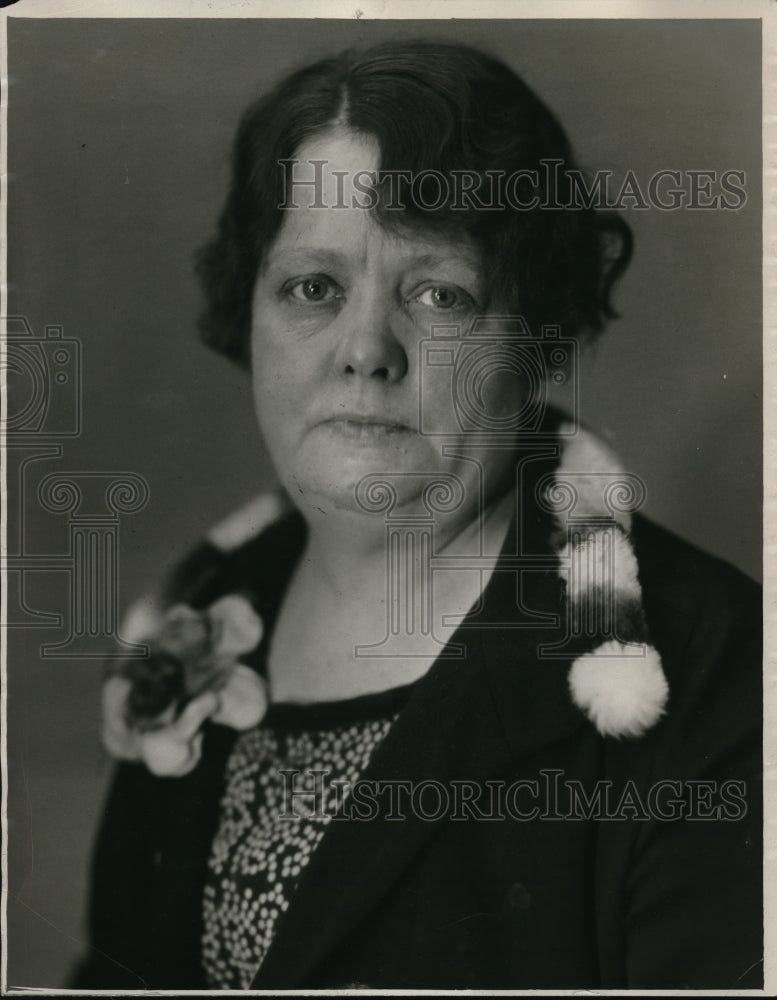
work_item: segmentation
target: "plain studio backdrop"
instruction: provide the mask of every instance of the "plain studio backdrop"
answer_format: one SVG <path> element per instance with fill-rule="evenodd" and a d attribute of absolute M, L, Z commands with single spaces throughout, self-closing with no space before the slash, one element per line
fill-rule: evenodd
<path fill-rule="evenodd" d="M 273 481 L 254 423 L 248 377 L 199 345 L 194 327 L 201 300 L 191 267 L 194 251 L 211 235 L 227 186 L 230 142 L 242 108 L 287 69 L 351 45 L 424 35 L 481 46 L 514 66 L 559 116 L 585 170 L 609 169 L 617 179 L 632 169 L 643 186 L 659 170 L 745 171 L 747 203 L 735 210 L 626 210 L 636 238 L 636 258 L 614 297 L 620 315 L 582 365 L 580 413 L 618 450 L 626 469 L 647 482 L 646 514 L 755 576 L 761 575 L 761 44 L 759 21 L 497 21 L 13 20 L 9 20 L 9 315 L 25 316 L 36 339 L 52 324 L 81 346 L 81 376 L 72 370 L 56 405 L 66 423 L 67 408 L 82 404 L 81 433 L 60 441 L 62 454 L 39 457 L 10 489 L 25 518 L 10 529 L 18 552 L 50 557 L 51 567 L 24 575 L 24 600 L 37 611 L 63 615 L 63 627 L 12 630 L 10 650 L 10 814 L 9 986 L 62 986 L 83 945 L 88 858 L 111 766 L 97 739 L 100 660 L 43 657 L 40 646 L 67 638 L 69 576 L 55 565 L 70 545 L 67 516 L 42 511 L 36 487 L 48 473 L 133 472 L 147 481 L 151 496 L 144 510 L 119 518 L 119 600 L 123 606 L 155 586 L 210 525 Z"/>

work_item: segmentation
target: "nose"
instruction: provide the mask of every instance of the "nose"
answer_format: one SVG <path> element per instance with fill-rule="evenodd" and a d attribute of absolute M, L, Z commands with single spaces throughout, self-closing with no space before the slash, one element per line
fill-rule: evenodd
<path fill-rule="evenodd" d="M 393 304 L 384 297 L 377 295 L 361 302 L 349 302 L 340 314 L 340 328 L 335 357 L 335 365 L 337 373 L 349 379 L 375 379 L 389 384 L 400 381 L 408 372 L 408 357 L 399 335 L 400 319 Z"/>

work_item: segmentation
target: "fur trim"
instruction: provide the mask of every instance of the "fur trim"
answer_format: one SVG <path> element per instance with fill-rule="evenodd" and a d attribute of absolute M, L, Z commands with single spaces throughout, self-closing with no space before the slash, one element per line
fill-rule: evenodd
<path fill-rule="evenodd" d="M 602 735 L 614 737 L 639 737 L 655 724 L 664 713 L 668 694 L 668 685 L 662 670 L 660 657 L 652 646 L 647 647 L 644 656 L 640 656 L 633 647 L 611 640 L 578 658 L 574 663 L 568 675 L 569 686 L 574 703 L 584 711 Z"/>
<path fill-rule="evenodd" d="M 616 455 L 601 439 L 583 428 L 578 428 L 573 434 L 574 428 L 571 423 L 562 423 L 559 428 L 560 438 L 564 443 L 562 461 L 559 472 L 574 473 L 576 486 L 580 489 L 580 500 L 575 514 L 592 518 L 601 516 L 605 509 L 601 497 L 601 474 L 613 475 L 623 471 Z M 627 533 L 631 527 L 631 515 L 627 512 L 618 512 L 614 518 Z"/>
<path fill-rule="evenodd" d="M 631 514 L 608 509 L 602 487 L 608 475 L 614 478 L 623 472 L 611 451 L 589 432 L 582 431 L 565 442 L 554 483 L 561 487 L 566 476 L 572 479 L 576 492 L 574 518 L 567 522 L 557 515 L 555 537 L 561 540 L 559 546 L 560 567 L 565 580 L 570 621 L 596 623 L 602 634 L 582 637 L 588 646 L 573 663 L 567 678 L 572 699 L 604 737 L 641 737 L 664 713 L 669 691 L 659 654 L 653 646 L 644 613 L 636 557 L 627 532 L 631 526 Z"/>
<path fill-rule="evenodd" d="M 289 505 L 285 494 L 269 492 L 258 495 L 210 529 L 206 537 L 209 542 L 221 552 L 229 552 L 235 550 L 257 536 L 282 515 Z"/>
<path fill-rule="evenodd" d="M 561 559 L 572 567 L 567 587 L 568 599 L 579 602 L 587 593 L 597 591 L 621 595 L 641 601 L 641 589 L 638 579 L 637 561 L 630 542 L 623 531 L 618 528 L 613 534 L 598 530 L 590 531 L 568 542 L 561 551 Z"/>

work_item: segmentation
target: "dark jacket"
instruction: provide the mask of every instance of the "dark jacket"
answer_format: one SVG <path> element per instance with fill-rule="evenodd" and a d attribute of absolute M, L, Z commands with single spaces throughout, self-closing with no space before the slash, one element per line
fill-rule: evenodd
<path fill-rule="evenodd" d="M 474 989 L 581 988 L 758 988 L 762 982 L 761 836 L 761 600 L 759 588 L 743 575 L 638 516 L 631 534 L 639 562 L 645 612 L 670 687 L 668 714 L 640 739 L 604 739 L 571 700 L 567 683 L 568 661 L 537 658 L 538 642 L 553 639 L 553 628 L 509 628 L 516 617 L 516 572 L 496 568 L 480 609 L 455 636 L 468 644 L 462 661 L 438 660 L 419 682 L 362 779 L 465 783 L 483 793 L 463 817 L 385 819 L 332 821 L 302 878 L 254 984 L 255 989 L 341 988 Z M 198 769 L 183 778 L 159 779 L 135 763 L 118 766 L 95 851 L 90 919 L 92 947 L 73 984 L 80 989 L 204 988 L 199 962 L 202 890 L 209 849 L 217 825 L 222 773 L 235 734 L 211 725 Z M 304 538 L 296 514 L 229 556 L 204 547 L 180 572 L 173 596 L 203 607 L 227 591 L 248 590 L 269 626 Z M 558 579 L 545 571 L 521 576 L 522 607 L 558 609 Z M 494 820 L 494 797 L 524 778 L 510 816 Z M 612 818 L 604 818 L 594 795 L 608 790 Z M 515 816 L 538 801 L 542 814 L 531 820 Z M 478 627 L 478 621 L 506 623 L 502 628 Z"/>

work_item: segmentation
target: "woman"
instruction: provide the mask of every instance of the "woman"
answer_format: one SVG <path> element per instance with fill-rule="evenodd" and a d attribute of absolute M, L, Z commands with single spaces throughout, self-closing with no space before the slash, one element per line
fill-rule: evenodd
<path fill-rule="evenodd" d="M 210 345 L 251 369 L 259 424 L 288 502 L 267 497 L 214 530 L 171 580 L 156 624 L 143 626 L 152 657 L 127 664 L 106 683 L 104 735 L 118 768 L 95 855 L 91 953 L 77 984 L 85 988 L 742 988 L 760 983 L 761 934 L 758 790 L 760 737 L 759 596 L 751 582 L 636 515 L 641 487 L 590 433 L 546 405 L 546 381 L 565 377 L 580 342 L 597 334 L 612 311 L 608 292 L 630 257 L 630 233 L 624 222 L 576 202 L 575 167 L 565 135 L 549 111 L 507 67 L 468 47 L 397 42 L 319 62 L 289 77 L 247 112 L 237 138 L 232 185 L 216 237 L 199 261 L 208 304 L 202 327 Z"/>

